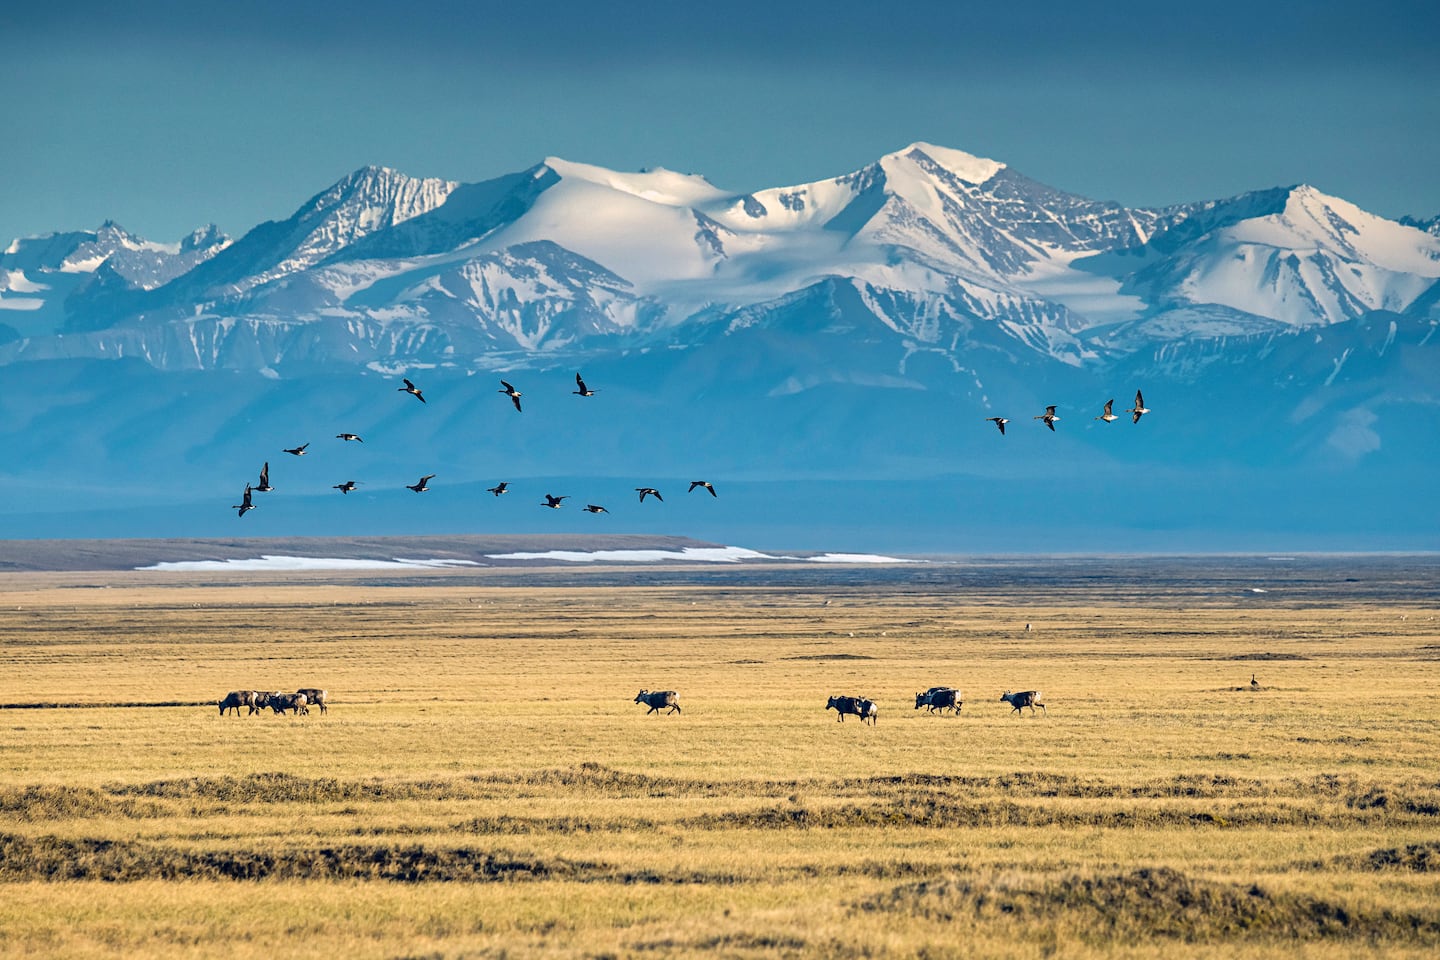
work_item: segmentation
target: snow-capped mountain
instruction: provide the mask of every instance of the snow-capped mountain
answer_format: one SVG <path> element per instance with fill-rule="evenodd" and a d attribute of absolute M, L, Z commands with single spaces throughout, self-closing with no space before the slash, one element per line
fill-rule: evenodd
<path fill-rule="evenodd" d="M 14 239 L 0 254 L 0 335 L 9 327 L 9 338 L 44 337 L 84 327 L 84 311 L 73 311 L 68 298 L 87 288 L 150 292 L 181 276 L 223 251 L 231 241 L 213 225 L 198 230 L 176 243 L 163 244 L 137 238 L 109 220 L 96 231 L 58 233 L 42 237 Z"/>
<path fill-rule="evenodd" d="M 146 273 L 133 259 L 142 250 L 161 256 L 158 245 L 120 244 L 129 259 L 104 246 L 105 232 L 16 241 L 2 261 L 10 313 L 35 303 L 36 269 L 88 273 L 90 280 L 44 300 L 46 321 L 17 325 L 0 361 L 51 356 L 141 356 L 161 369 L 245 365 L 274 370 L 319 363 L 450 365 L 475 369 L 537 362 L 561 352 L 693 346 L 790 304 L 815 302 L 805 291 L 842 283 L 904 350 L 936 352 L 960 368 L 970 347 L 986 344 L 1013 355 L 1035 354 L 1078 367 L 1185 338 L 1244 335 L 1331 324 L 1377 311 L 1427 311 L 1440 270 L 1440 238 L 1423 228 L 1385 220 L 1307 186 L 1260 191 L 1227 200 L 1148 210 L 1089 200 L 1034 182 L 999 162 L 919 142 L 842 177 L 741 195 L 696 176 L 660 169 L 629 173 L 553 158 L 523 172 L 476 184 L 413 178 L 385 168 L 365 167 L 315 196 L 285 221 L 263 223 L 232 244 L 205 234 Z"/>

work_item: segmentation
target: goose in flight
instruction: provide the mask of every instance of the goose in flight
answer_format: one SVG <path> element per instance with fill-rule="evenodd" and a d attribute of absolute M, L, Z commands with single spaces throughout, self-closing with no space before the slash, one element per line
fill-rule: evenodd
<path fill-rule="evenodd" d="M 1125 411 L 1133 414 L 1132 423 L 1137 423 L 1142 415 L 1151 412 L 1144 404 L 1141 390 L 1137 390 L 1135 401 L 1135 406 Z"/>
<path fill-rule="evenodd" d="M 1000 417 L 988 417 L 990 418 L 985 418 L 987 421 L 995 423 L 1001 435 L 1005 435 L 1005 424 L 1009 422 L 1008 418 Z"/>
<path fill-rule="evenodd" d="M 490 492 L 497 497 L 508 492 L 508 482 L 500 481 L 496 487 L 487 488 L 487 492 Z"/>
<path fill-rule="evenodd" d="M 296 456 L 302 456 L 306 454 L 306 449 L 310 444 L 308 442 L 295 448 L 286 448 L 281 451 Z"/>
<path fill-rule="evenodd" d="M 639 500 L 643 503 L 647 495 L 652 495 L 658 500 L 663 502 L 663 498 L 658 490 L 652 487 L 635 488 L 639 495 Z"/>
<path fill-rule="evenodd" d="M 347 494 L 355 489 L 358 485 L 357 481 L 348 480 L 343 483 L 335 485 L 331 488 L 338 489 L 343 494 Z"/>
<path fill-rule="evenodd" d="M 1094 420 L 1101 420 L 1105 422 L 1110 423 L 1120 418 L 1113 414 L 1113 405 L 1114 401 L 1113 398 L 1106 402 L 1102 415 L 1095 417 Z"/>
<path fill-rule="evenodd" d="M 711 482 L 701 480 L 691 481 L 689 488 L 686 493 L 691 492 L 698 487 L 706 489 L 712 497 L 718 496 Z"/>
<path fill-rule="evenodd" d="M 349 442 L 350 441 L 359 442 L 363 443 L 363 439 L 358 435 L 351 433 L 342 433 L 336 435 L 336 438 Z"/>
<path fill-rule="evenodd" d="M 408 378 L 402 378 L 404 386 L 396 390 L 400 392 L 406 392 L 414 396 L 423 403 L 426 402 L 420 389 L 415 386 Z"/>
<path fill-rule="evenodd" d="M 578 389 L 571 392 L 582 397 L 590 397 L 594 395 L 595 391 L 588 389 L 582 378 L 578 371 L 575 378 Z"/>
<path fill-rule="evenodd" d="M 427 485 L 428 481 L 436 476 L 436 474 L 430 474 L 421 477 L 416 484 L 411 485 L 407 485 L 407 488 L 417 493 L 427 492 L 428 488 Z"/>
<path fill-rule="evenodd" d="M 518 391 L 507 381 L 501 379 L 502 387 L 499 391 L 508 395 L 517 411 L 522 411 L 520 399 L 522 393 Z"/>
<path fill-rule="evenodd" d="M 547 493 L 544 495 L 547 501 L 540 505 L 554 509 L 560 509 L 563 500 L 568 498 L 568 495 L 558 496 L 554 496 Z"/>
<path fill-rule="evenodd" d="M 243 517 L 245 513 L 255 508 L 252 502 L 252 489 L 251 485 L 247 483 L 242 496 L 242 503 L 238 505 L 232 505 L 232 509 L 237 509 L 239 517 Z"/>
<path fill-rule="evenodd" d="M 271 492 L 274 488 L 270 485 L 268 475 L 268 461 L 263 464 L 259 479 L 259 483 L 255 488 L 255 492 Z"/>
<path fill-rule="evenodd" d="M 591 504 L 588 504 L 582 509 L 593 514 L 604 513 L 608 513 L 608 510 L 603 506 Z"/>
<path fill-rule="evenodd" d="M 1033 419 L 1040 419 L 1053 432 L 1055 429 L 1053 425 L 1055 421 L 1061 419 L 1056 414 L 1056 405 L 1047 405 L 1045 414 L 1033 416 Z"/>

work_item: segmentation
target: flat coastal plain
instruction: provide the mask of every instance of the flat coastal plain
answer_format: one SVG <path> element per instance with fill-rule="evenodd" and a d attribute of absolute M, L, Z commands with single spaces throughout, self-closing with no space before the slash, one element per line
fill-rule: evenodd
<path fill-rule="evenodd" d="M 1034 560 L 814 570 L 769 566 L 435 571 L 411 574 L 12 573 L 0 581 L 0 954 L 9 957 L 664 957 L 886 957 L 1435 956 L 1440 929 L 1440 559 L 1429 557 Z M 328 713 L 220 716 L 217 702 L 231 689 L 290 691 L 326 687 Z M 915 693 L 940 684 L 962 689 L 959 716 L 914 709 Z M 879 702 L 875 726 L 825 710 L 827 696 L 846 694 Z M 641 689 L 678 691 L 681 713 L 651 714 L 633 700 Z M 1047 712 L 1014 714 L 1001 692 L 1039 689 Z"/>

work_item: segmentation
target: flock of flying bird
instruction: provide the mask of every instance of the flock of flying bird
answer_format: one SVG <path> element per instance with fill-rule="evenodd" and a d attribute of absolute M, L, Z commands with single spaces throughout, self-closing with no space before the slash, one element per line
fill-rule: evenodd
<path fill-rule="evenodd" d="M 1125 412 L 1132 414 L 1132 423 L 1138 423 L 1141 417 L 1152 411 L 1144 405 L 1142 391 L 1137 390 L 1134 407 L 1125 409 Z M 1032 419 L 1041 420 L 1052 432 L 1055 430 L 1054 423 L 1061 419 L 1056 413 L 1057 405 L 1047 405 L 1044 414 L 1034 416 Z M 1113 412 L 1114 398 L 1105 403 L 1103 413 L 1093 419 L 1110 423 L 1120 418 Z M 1005 425 L 1011 421 L 1003 417 L 988 417 L 987 421 L 994 422 L 1002 435 L 1005 433 Z"/>
<path fill-rule="evenodd" d="M 273 490 L 269 480 L 269 461 L 262 465 L 258 484 L 246 484 L 240 504 L 230 505 L 242 517 L 256 506 L 253 500 L 254 493 L 265 493 Z M 507 395 L 517 412 L 523 412 L 521 402 L 522 393 L 510 383 L 502 379 L 500 389 L 496 391 Z M 408 393 L 423 403 L 427 402 L 422 391 L 409 378 L 402 378 L 403 386 L 396 391 Z M 417 494 L 429 491 L 428 483 L 438 475 L 431 473 L 423 476 L 414 484 L 405 487 Z M 660 491 L 652 486 L 634 488 L 642 504 L 648 495 L 663 503 Z M 575 376 L 577 389 L 571 392 L 581 397 L 593 397 L 597 392 L 588 388 L 578 372 Z M 718 496 L 712 483 L 705 480 L 692 480 L 687 493 L 699 488 L 706 490 L 713 498 Z M 542 506 L 558 510 L 568 495 L 556 496 L 546 493 Z M 347 495 L 360 485 L 356 480 L 347 480 L 331 487 Z M 509 482 L 503 480 L 486 491 L 497 497 L 509 492 Z M 296 447 L 281 449 L 284 453 L 299 457 L 306 455 L 309 441 Z M 364 443 L 363 438 L 357 434 L 345 432 L 335 435 L 337 439 L 347 442 Z M 587 503 L 581 510 L 594 514 L 609 512 L 605 506 Z"/>
<path fill-rule="evenodd" d="M 269 464 L 266 460 L 260 473 L 258 485 L 246 484 L 241 503 L 232 506 L 241 518 L 254 507 L 253 494 L 269 492 L 274 489 L 269 483 Z M 503 378 L 498 392 L 506 394 L 517 412 L 523 412 L 521 401 L 523 394 Z M 1137 390 L 1133 407 L 1124 411 L 1132 415 L 1132 423 L 1138 423 L 1142 416 L 1152 411 L 1144 405 L 1142 390 Z M 1053 432 L 1055 422 L 1061 419 L 1056 413 L 1058 405 L 1047 405 L 1043 414 L 1034 416 Z M 427 402 L 421 390 L 409 378 L 402 378 L 403 386 L 396 391 L 408 393 L 423 403 Z M 415 484 L 406 485 L 407 489 L 417 493 L 427 493 L 429 481 L 438 475 L 433 473 L 422 476 Z M 1093 419 L 1110 423 L 1121 418 L 1113 412 L 1114 398 L 1105 403 L 1103 413 Z M 586 398 L 593 397 L 596 391 L 588 388 L 578 372 L 575 376 L 577 388 L 571 393 Z M 663 503 L 659 489 L 647 486 L 635 488 L 642 504 L 648 495 Z M 542 506 L 558 510 L 568 495 L 556 496 L 546 493 Z M 706 480 L 692 480 L 687 493 L 703 487 L 713 497 L 717 496 L 714 486 Z M 347 480 L 332 487 L 347 495 L 358 487 L 358 481 Z M 509 482 L 503 481 L 486 490 L 497 497 L 509 492 Z M 1001 416 L 984 418 L 994 423 L 1003 436 L 1009 419 Z M 299 457 L 306 454 L 308 442 L 293 448 L 285 448 L 282 452 Z M 341 441 L 364 443 L 359 435 L 347 432 L 335 435 Z M 587 504 L 581 510 L 594 514 L 609 512 L 603 505 Z"/>

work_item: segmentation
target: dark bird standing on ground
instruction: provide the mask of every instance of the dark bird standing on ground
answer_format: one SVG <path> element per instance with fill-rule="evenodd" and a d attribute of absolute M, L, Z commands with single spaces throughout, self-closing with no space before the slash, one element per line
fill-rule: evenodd
<path fill-rule="evenodd" d="M 255 488 L 255 492 L 271 492 L 274 488 L 270 485 L 268 477 L 268 461 L 263 464 L 259 479 L 259 483 Z"/>
<path fill-rule="evenodd" d="M 1005 434 L 1005 424 L 1009 422 L 1008 418 L 1000 417 L 991 417 L 986 419 L 987 421 L 995 423 L 1000 433 L 1003 435 Z"/>
<path fill-rule="evenodd" d="M 578 389 L 571 392 L 584 397 L 588 397 L 593 396 L 595 392 L 587 388 L 580 374 L 578 372 L 575 377 Z"/>
<path fill-rule="evenodd" d="M 239 517 L 243 517 L 247 511 L 254 509 L 252 501 L 252 487 L 248 482 L 242 496 L 242 503 L 238 505 L 232 505 L 232 509 L 237 509 Z"/>
<path fill-rule="evenodd" d="M 582 510 L 595 514 L 602 513 L 608 513 L 608 510 L 603 506 L 591 504 L 587 504 Z"/>
<path fill-rule="evenodd" d="M 639 500 L 643 503 L 646 495 L 652 495 L 658 500 L 663 502 L 663 498 L 657 489 L 650 487 L 635 488 L 639 495 Z"/>
<path fill-rule="evenodd" d="M 496 392 L 507 393 L 517 411 L 522 411 L 520 399 L 522 393 L 518 391 L 507 381 L 501 379 L 502 388 Z"/>
<path fill-rule="evenodd" d="M 1250 682 L 1251 689 L 1258 689 L 1260 685 L 1259 685 L 1257 680 L 1255 674 L 1252 673 L 1252 678 Z"/>
<path fill-rule="evenodd" d="M 343 494 L 347 494 L 353 490 L 358 486 L 357 482 L 352 480 L 348 480 L 341 484 L 333 485 L 333 488 L 340 490 Z"/>
<path fill-rule="evenodd" d="M 568 495 L 556 497 L 547 493 L 545 494 L 546 502 L 540 505 L 554 509 L 560 508 L 563 500 L 568 498 Z"/>
<path fill-rule="evenodd" d="M 416 387 L 408 378 L 402 378 L 404 386 L 396 390 L 400 392 L 406 392 L 414 396 L 423 403 L 426 402 L 422 394 L 421 390 Z"/>
<path fill-rule="evenodd" d="M 1125 411 L 1133 414 L 1132 423 L 1138 423 L 1141 416 L 1151 411 L 1145 407 L 1141 391 L 1137 390 L 1135 401 L 1135 406 Z"/>
<path fill-rule="evenodd" d="M 305 455 L 309 442 L 308 442 L 295 448 L 288 448 L 281 450 L 283 452 L 297 456 L 301 456 Z"/>
<path fill-rule="evenodd" d="M 1034 416 L 1033 419 L 1040 419 L 1053 432 L 1055 429 L 1053 425 L 1055 421 L 1060 419 L 1056 414 L 1056 405 L 1047 405 L 1045 414 Z"/>
<path fill-rule="evenodd" d="M 432 479 L 437 475 L 432 474 L 421 477 L 417 483 L 412 485 L 407 485 L 407 488 L 417 493 L 427 492 L 428 488 L 427 486 L 428 480 Z"/>
<path fill-rule="evenodd" d="M 491 492 L 496 497 L 508 492 L 508 482 L 502 481 L 496 486 L 491 488 L 487 488 L 487 492 Z"/>
<path fill-rule="evenodd" d="M 1113 398 L 1106 402 L 1102 415 L 1095 417 L 1094 420 L 1101 420 L 1107 423 L 1110 423 L 1119 418 L 1113 414 L 1113 405 L 1114 401 Z"/>
<path fill-rule="evenodd" d="M 350 441 L 359 442 L 363 443 L 363 439 L 358 435 L 351 433 L 336 434 L 336 438 L 349 442 Z"/>
<path fill-rule="evenodd" d="M 708 491 L 712 497 L 718 496 L 713 486 L 710 482 L 701 480 L 691 482 L 687 493 L 692 491 L 698 487 L 702 487 Z"/>

